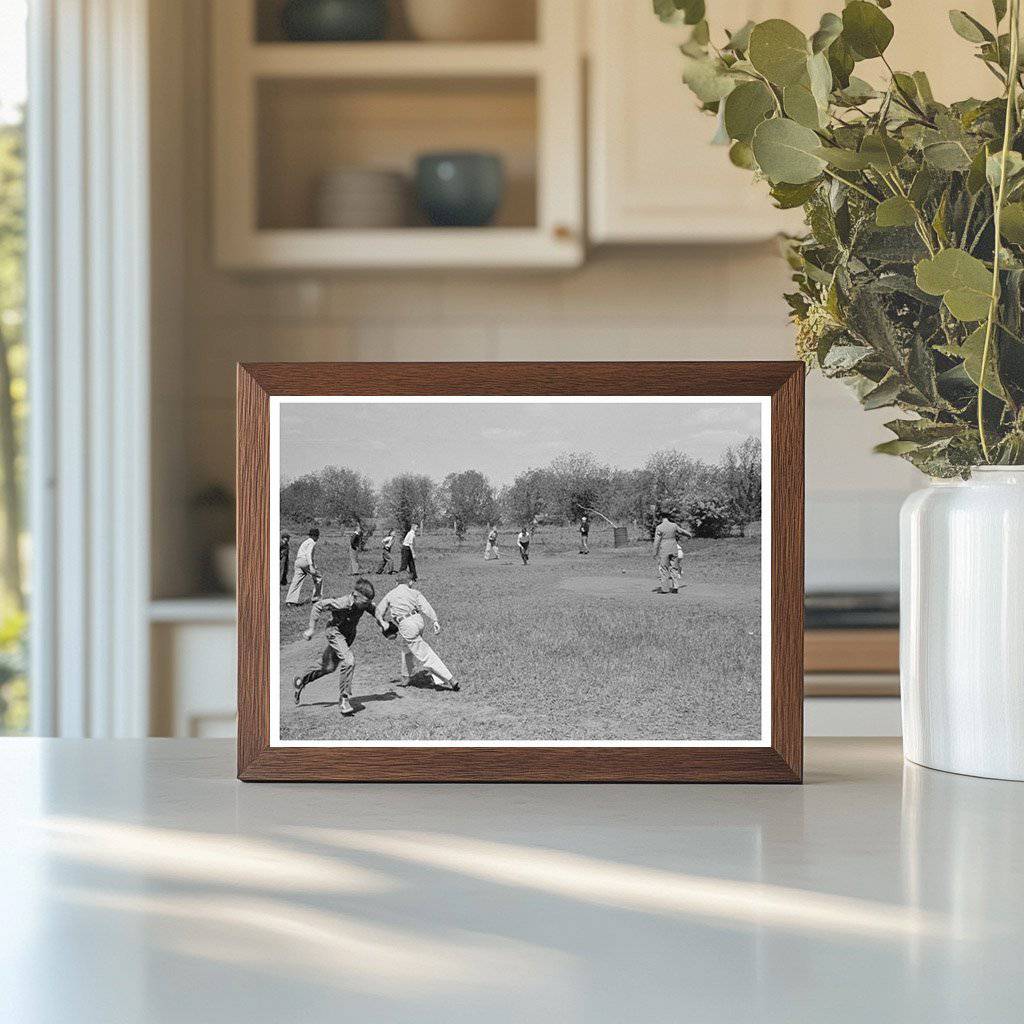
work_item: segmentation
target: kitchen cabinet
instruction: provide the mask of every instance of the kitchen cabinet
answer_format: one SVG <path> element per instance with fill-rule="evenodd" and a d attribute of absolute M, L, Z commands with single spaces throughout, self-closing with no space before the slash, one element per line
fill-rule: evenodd
<path fill-rule="evenodd" d="M 214 254 L 217 266 L 233 269 L 278 269 L 376 267 L 561 267 L 577 265 L 583 259 L 583 152 L 580 0 L 534 0 L 533 38 L 477 42 L 439 42 L 414 40 L 397 25 L 395 36 L 372 42 L 294 42 L 282 38 L 274 0 L 220 0 L 211 7 Z M 502 158 L 507 186 L 494 223 L 483 228 L 432 227 L 409 200 L 403 226 L 324 227 L 315 214 L 315 196 L 325 177 L 339 170 L 396 171 L 411 179 L 417 156 L 426 151 L 491 151 Z"/>

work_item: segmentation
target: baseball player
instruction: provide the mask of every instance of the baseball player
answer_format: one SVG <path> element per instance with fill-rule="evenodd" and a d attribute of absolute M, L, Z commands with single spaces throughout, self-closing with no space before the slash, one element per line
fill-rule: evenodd
<path fill-rule="evenodd" d="M 382 541 L 381 561 L 376 572 L 377 575 L 383 574 L 387 569 L 387 575 L 395 574 L 393 555 L 393 546 L 395 538 L 395 528 L 392 527 Z"/>
<path fill-rule="evenodd" d="M 290 535 L 286 533 L 281 534 L 279 553 L 280 557 L 280 584 L 283 586 L 288 585 L 288 577 L 290 558 Z"/>
<path fill-rule="evenodd" d="M 364 612 L 377 613 L 373 602 L 375 591 L 372 583 L 364 578 L 358 578 L 350 595 L 339 598 L 323 598 L 312 605 L 308 629 L 302 634 L 307 641 L 312 640 L 318 619 L 325 611 L 330 616 L 326 631 L 327 645 L 322 654 L 320 663 L 313 666 L 302 675 L 293 678 L 294 702 L 299 704 L 303 689 L 311 682 L 340 669 L 339 688 L 341 714 L 347 716 L 355 714 L 349 699 L 352 692 L 355 664 L 351 648 L 355 640 L 358 622 Z"/>
<path fill-rule="evenodd" d="M 296 555 L 292 580 L 286 598 L 286 604 L 295 606 L 301 604 L 301 594 L 306 577 L 312 578 L 314 590 L 312 599 L 317 600 L 322 594 L 323 578 L 316 564 L 316 550 L 320 535 L 320 531 L 316 527 L 309 529 L 308 536 L 301 544 Z"/>
<path fill-rule="evenodd" d="M 410 524 L 402 541 L 400 569 L 407 572 L 414 583 L 418 577 L 416 568 L 414 547 L 416 534 L 416 524 Z"/>
<path fill-rule="evenodd" d="M 500 553 L 498 549 L 498 532 L 496 528 L 492 526 L 488 531 L 484 556 L 484 560 L 496 559 L 500 558 Z"/>
<path fill-rule="evenodd" d="M 358 554 L 362 541 L 362 525 L 357 521 L 355 529 L 350 538 L 350 548 L 349 552 L 350 564 L 350 572 L 352 575 L 359 576 L 361 570 L 359 565 Z"/>
<path fill-rule="evenodd" d="M 676 552 L 682 549 L 679 540 L 681 536 L 693 537 L 690 532 L 673 521 L 672 515 L 666 510 L 663 514 L 661 523 L 656 527 L 653 542 L 653 553 L 658 565 L 659 589 L 661 593 L 677 593 L 680 581 L 679 564 Z M 667 584 L 670 590 L 665 590 Z"/>
<path fill-rule="evenodd" d="M 527 565 L 529 561 L 529 555 L 530 533 L 528 528 L 524 525 L 517 536 L 517 545 L 523 564 Z"/>
<path fill-rule="evenodd" d="M 437 636 L 441 631 L 436 612 L 421 592 L 410 585 L 410 575 L 404 570 L 399 573 L 399 583 L 389 592 L 376 607 L 376 616 L 386 636 L 390 626 L 396 626 L 404 648 L 401 668 L 402 682 L 407 684 L 412 676 L 424 671 L 428 673 L 437 688 L 455 692 L 461 688 L 451 672 L 428 643 L 422 637 L 428 619 L 432 624 L 432 631 Z"/>

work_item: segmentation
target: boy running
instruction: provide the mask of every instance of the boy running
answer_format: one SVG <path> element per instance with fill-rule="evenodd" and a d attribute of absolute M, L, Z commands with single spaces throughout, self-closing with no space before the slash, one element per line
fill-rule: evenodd
<path fill-rule="evenodd" d="M 316 564 L 316 549 L 321 532 L 316 527 L 309 529 L 308 536 L 299 547 L 294 564 L 294 574 L 286 598 L 286 604 L 298 606 L 301 602 L 301 594 L 306 577 L 312 578 L 314 590 L 313 595 L 314 601 L 322 595 L 323 578 Z"/>
<path fill-rule="evenodd" d="M 424 671 L 430 675 L 437 688 L 455 692 L 460 689 L 451 672 L 423 637 L 426 621 L 431 620 L 433 633 L 437 635 L 442 631 L 435 611 L 420 591 L 411 586 L 409 574 L 403 570 L 399 575 L 399 584 L 387 594 L 377 606 L 375 614 L 384 632 L 392 624 L 396 625 L 404 647 L 401 668 L 403 684 L 407 684 L 412 676 Z"/>
<path fill-rule="evenodd" d="M 302 634 L 307 641 L 312 640 L 317 621 L 322 613 L 327 612 L 330 617 L 326 630 L 327 647 L 323 651 L 320 664 L 313 666 L 304 674 L 293 679 L 294 701 L 299 704 L 302 691 L 306 685 L 340 668 L 339 689 L 341 714 L 348 716 L 355 713 L 349 699 L 352 691 L 355 663 L 351 648 L 355 640 L 358 622 L 364 612 L 376 615 L 376 609 L 373 603 L 375 592 L 373 585 L 363 577 L 356 581 L 352 593 L 342 598 L 324 598 L 314 603 L 310 613 L 309 628 Z"/>
<path fill-rule="evenodd" d="M 517 536 L 517 545 L 522 561 L 525 566 L 529 561 L 529 555 L 530 533 L 527 527 L 524 526 Z"/>
<path fill-rule="evenodd" d="M 377 575 L 383 574 L 386 568 L 388 576 L 395 573 L 392 550 L 395 537 L 395 528 L 392 527 L 382 541 L 382 546 L 381 561 L 376 572 Z"/>

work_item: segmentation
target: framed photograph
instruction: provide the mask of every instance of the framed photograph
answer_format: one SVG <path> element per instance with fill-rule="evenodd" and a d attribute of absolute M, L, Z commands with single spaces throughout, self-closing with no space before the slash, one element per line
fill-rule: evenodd
<path fill-rule="evenodd" d="M 798 362 L 606 362 L 602 363 L 391 363 L 245 364 L 238 367 L 238 775 L 242 780 L 800 782 L 802 770 L 803 534 L 803 365 Z"/>

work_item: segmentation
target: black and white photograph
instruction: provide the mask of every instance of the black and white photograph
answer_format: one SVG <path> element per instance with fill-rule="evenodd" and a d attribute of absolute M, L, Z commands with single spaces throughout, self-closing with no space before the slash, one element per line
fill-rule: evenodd
<path fill-rule="evenodd" d="M 765 745 L 770 738 L 770 643 L 768 503 L 769 403 L 761 397 L 568 398 L 345 397 L 274 398 L 271 403 L 271 538 L 279 547 L 271 584 L 271 732 L 273 745 Z"/>

